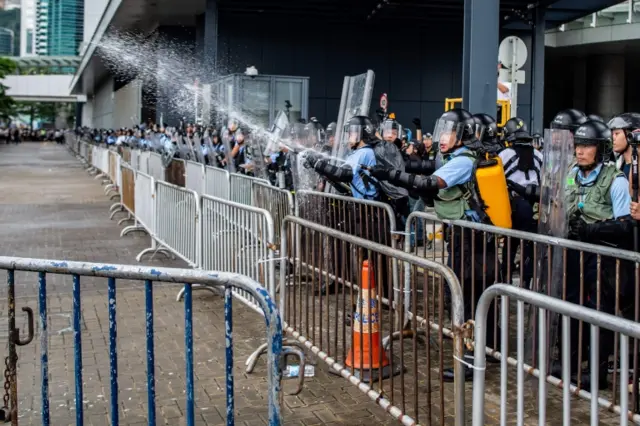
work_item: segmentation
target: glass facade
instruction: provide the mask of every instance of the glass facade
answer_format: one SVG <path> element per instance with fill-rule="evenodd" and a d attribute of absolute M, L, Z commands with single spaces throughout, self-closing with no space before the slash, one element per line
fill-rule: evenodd
<path fill-rule="evenodd" d="M 84 0 L 38 0 L 37 9 L 37 33 L 36 35 L 37 53 L 41 55 L 54 56 L 75 56 L 79 54 L 79 49 L 83 39 L 84 25 Z"/>
<path fill-rule="evenodd" d="M 13 56 L 14 32 L 11 30 L 6 28 L 0 27 L 0 56 Z"/>

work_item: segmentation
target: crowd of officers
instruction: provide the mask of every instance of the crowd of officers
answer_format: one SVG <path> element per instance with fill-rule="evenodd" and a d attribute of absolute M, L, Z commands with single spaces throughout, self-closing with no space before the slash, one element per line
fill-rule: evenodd
<path fill-rule="evenodd" d="M 390 115 L 373 120 L 366 116 L 353 116 L 341 131 L 341 143 L 336 143 L 337 125 L 331 122 L 326 128 L 315 119 L 291 124 L 278 136 L 283 142 L 274 148 L 273 143 L 247 143 L 248 132 L 233 118 L 219 130 L 202 131 L 195 126 L 187 126 L 186 135 L 202 134 L 200 150 L 207 164 L 251 175 L 258 165 L 266 172 L 273 185 L 288 189 L 332 190 L 355 198 L 385 202 L 393 207 L 399 230 L 409 213 L 431 207 L 441 220 L 458 220 L 493 224 L 479 193 L 476 176 L 478 162 L 489 156 L 499 157 L 508 188 L 512 229 L 538 233 L 538 216 L 545 145 L 549 143 L 539 135 L 529 133 L 522 118 L 511 118 L 501 129 L 488 114 L 473 114 L 460 108 L 447 111 L 437 120 L 433 134 L 423 133 L 420 119 L 412 120 L 417 138 Z M 551 130 L 565 130 L 573 139 L 574 155 L 563 190 L 568 220 L 567 235 L 560 235 L 572 240 L 635 251 L 633 234 L 635 220 L 640 220 L 637 195 L 633 199 L 632 166 L 634 147 L 640 140 L 640 114 L 624 113 L 607 120 L 569 108 L 557 114 L 550 125 Z M 569 301 L 613 314 L 630 316 L 636 301 L 634 265 L 570 249 L 566 256 L 566 283 L 561 296 Z M 496 282 L 505 282 L 506 269 L 511 270 L 520 241 L 512 239 L 510 251 L 502 250 L 502 259 L 497 259 L 495 245 L 459 232 L 445 232 L 448 259 L 463 287 L 466 319 L 472 319 L 472 310 L 486 286 Z M 581 368 L 582 374 L 578 377 L 578 359 L 588 360 L 589 332 L 582 332 L 582 342 L 578 341 L 578 328 L 575 320 L 572 324 L 570 355 L 572 379 L 586 389 L 591 388 L 588 368 Z M 608 387 L 608 363 L 614 347 L 613 333 L 600 330 L 600 365 L 588 367 L 598 371 L 600 389 Z M 525 240 L 520 248 L 521 285 L 531 289 L 534 267 L 533 244 Z M 488 316 L 487 345 L 494 346 L 494 336 L 500 336 L 492 309 Z M 160 129 L 168 144 L 176 143 L 169 130 Z M 561 362 L 552 365 L 551 374 L 561 378 Z M 453 380 L 453 370 L 444 372 L 445 380 Z M 317 178 L 305 180 L 296 177 L 310 174 Z M 472 379 L 472 369 L 466 368 L 465 378 Z M 110 135 L 113 143 L 125 134 Z M 323 291 L 331 291 L 331 285 L 323 285 Z M 359 236 L 372 239 L 372 234 Z M 386 295 L 388 286 L 381 285 Z"/>
<path fill-rule="evenodd" d="M 490 156 L 499 157 L 508 187 L 512 229 L 537 234 L 545 142 L 539 134 L 530 134 L 523 120 L 517 117 L 509 120 L 501 129 L 488 114 L 473 114 L 463 109 L 454 109 L 446 112 L 437 120 L 433 134 L 422 132 L 420 119 L 413 119 L 417 139 L 392 116 L 375 121 L 365 116 L 353 116 L 343 129 L 342 144 L 336 144 L 336 123 L 329 124 L 326 129 L 315 120 L 291 125 L 286 136 L 289 141 L 265 159 L 272 184 L 295 190 L 295 174 L 301 175 L 300 165 L 319 176 L 308 189 L 325 190 L 329 184 L 339 193 L 362 199 L 381 201 L 393 206 L 398 225 L 413 211 L 422 211 L 426 206 L 433 207 L 439 219 L 469 221 L 493 224 L 479 193 L 475 172 L 478 162 Z M 624 113 L 607 120 L 572 108 L 557 114 L 550 125 L 552 138 L 555 131 L 562 131 L 573 140 L 574 155 L 567 167 L 563 192 L 568 226 L 563 238 L 627 250 L 639 250 L 634 246 L 633 231 L 635 221 L 640 219 L 637 195 L 633 199 L 632 158 L 636 141 L 640 143 L 640 114 Z M 566 283 L 558 295 L 571 302 L 613 314 L 620 314 L 631 317 L 636 298 L 634 264 L 570 249 L 566 255 Z M 521 240 L 512 239 L 510 250 L 502 250 L 502 259 L 496 260 L 495 245 L 460 231 L 446 234 L 448 260 L 462 284 L 465 301 L 465 317 L 469 319 L 484 288 L 494 282 L 505 282 L 507 269 L 511 270 Z M 609 358 L 613 353 L 613 334 L 601 329 L 599 366 L 578 367 L 578 359 L 588 360 L 589 332 L 583 332 L 580 343 L 577 320 L 572 322 L 571 354 L 572 379 L 586 389 L 590 388 L 590 369 L 597 368 L 601 390 L 608 386 Z M 534 265 L 533 243 L 525 240 L 520 248 L 521 285 L 531 289 Z M 238 167 L 248 159 L 238 155 L 243 152 L 244 133 L 232 120 L 223 137 L 233 140 L 231 157 Z M 491 307 L 488 317 L 488 346 L 494 346 L 494 336 L 500 336 Z M 225 143 L 220 142 L 215 145 L 223 167 Z M 552 365 L 551 374 L 561 378 L 561 361 Z M 453 370 L 444 373 L 445 380 L 453 380 Z M 466 379 L 472 379 L 472 369 L 466 368 Z M 276 177 L 280 174 L 285 176 L 284 182 Z M 381 285 L 386 297 L 387 286 Z M 371 239 L 373 235 L 359 235 Z"/>

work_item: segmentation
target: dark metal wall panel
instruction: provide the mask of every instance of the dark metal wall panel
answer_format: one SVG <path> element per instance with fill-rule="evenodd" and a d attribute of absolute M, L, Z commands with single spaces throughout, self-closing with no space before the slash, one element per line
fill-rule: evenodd
<path fill-rule="evenodd" d="M 309 116 L 315 116 L 324 124 L 336 120 L 344 76 L 362 73 L 371 68 L 376 74 L 372 111 L 376 109 L 380 94 L 385 92 L 389 94 L 390 110 L 396 112 L 399 120 L 409 126 L 413 117 L 420 116 L 427 127 L 431 127 L 436 118 L 444 111 L 444 97 L 459 97 L 461 85 L 460 75 L 462 48 L 462 29 L 434 26 L 424 30 L 405 28 L 388 31 L 384 28 L 351 26 L 347 27 L 332 26 L 315 27 L 304 22 L 252 21 L 244 20 L 240 26 L 236 18 L 221 13 L 219 42 L 220 46 L 218 60 L 224 73 L 243 72 L 247 66 L 255 66 L 261 74 L 310 76 L 310 101 Z"/>

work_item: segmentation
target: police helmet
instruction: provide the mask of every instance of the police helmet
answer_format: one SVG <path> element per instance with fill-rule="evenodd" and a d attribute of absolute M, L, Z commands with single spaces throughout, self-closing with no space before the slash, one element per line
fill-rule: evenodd
<path fill-rule="evenodd" d="M 470 112 L 461 108 L 455 108 L 445 112 L 437 121 L 434 132 L 434 142 L 439 142 L 442 135 L 455 132 L 456 136 L 456 143 L 461 142 L 464 144 L 470 143 L 476 140 L 476 122 Z"/>
<path fill-rule="evenodd" d="M 551 129 L 559 129 L 568 130 L 573 133 L 579 126 L 585 123 L 588 119 L 584 113 L 584 112 L 572 108 L 561 111 L 556 115 L 551 123 Z"/>
<path fill-rule="evenodd" d="M 358 115 L 351 118 L 345 125 L 344 132 L 350 142 L 351 140 L 350 134 L 358 132 L 358 142 L 363 141 L 366 143 L 369 143 L 375 140 L 375 128 L 373 123 L 371 119 L 366 116 Z"/>
<path fill-rule="evenodd" d="M 632 131 L 640 129 L 640 114 L 631 112 L 627 112 L 618 115 L 612 118 L 608 123 L 609 129 L 614 130 L 620 129 L 632 132 Z"/>
<path fill-rule="evenodd" d="M 529 133 L 526 125 L 522 119 L 518 117 L 515 117 L 508 120 L 503 128 L 503 140 L 510 143 L 514 144 L 523 145 L 528 145 L 532 143 L 533 139 Z"/>
<path fill-rule="evenodd" d="M 479 138 L 482 142 L 489 143 L 498 143 L 498 128 L 497 123 L 495 119 L 489 115 L 484 113 L 473 114 L 474 121 L 476 126 L 476 132 L 481 131 L 483 132 L 479 134 Z"/>
<path fill-rule="evenodd" d="M 608 154 L 612 145 L 612 132 L 606 124 L 600 121 L 593 120 L 589 120 L 577 128 L 574 133 L 574 146 L 597 146 L 597 162 L 603 161 L 604 156 Z"/>
<path fill-rule="evenodd" d="M 328 124 L 326 128 L 326 133 L 327 137 L 335 136 L 335 135 L 337 124 L 336 122 L 332 122 Z"/>
<path fill-rule="evenodd" d="M 290 138 L 294 140 L 298 140 L 303 138 L 305 133 L 305 124 L 301 122 L 297 122 L 292 124 L 291 124 L 289 128 L 289 134 Z"/>
<path fill-rule="evenodd" d="M 587 116 L 588 120 L 590 120 L 604 122 L 606 121 L 600 115 L 594 114 L 590 114 Z"/>
<path fill-rule="evenodd" d="M 325 129 L 315 118 L 311 118 L 309 123 L 305 124 L 304 131 L 306 137 L 311 140 L 315 143 L 319 143 L 324 142 L 325 138 Z"/>

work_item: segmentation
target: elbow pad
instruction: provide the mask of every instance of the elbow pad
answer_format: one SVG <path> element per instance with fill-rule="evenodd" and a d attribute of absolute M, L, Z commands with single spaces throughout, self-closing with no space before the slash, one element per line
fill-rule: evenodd
<path fill-rule="evenodd" d="M 405 162 L 405 172 L 426 175 L 432 174 L 436 169 L 436 164 L 435 160 L 422 159 L 424 160 L 409 160 Z"/>
<path fill-rule="evenodd" d="M 319 160 L 314 166 L 315 171 L 322 175 L 326 176 L 333 180 L 341 182 L 348 182 L 352 181 L 353 177 L 353 170 L 349 167 L 338 167 L 332 164 L 325 160 Z"/>

